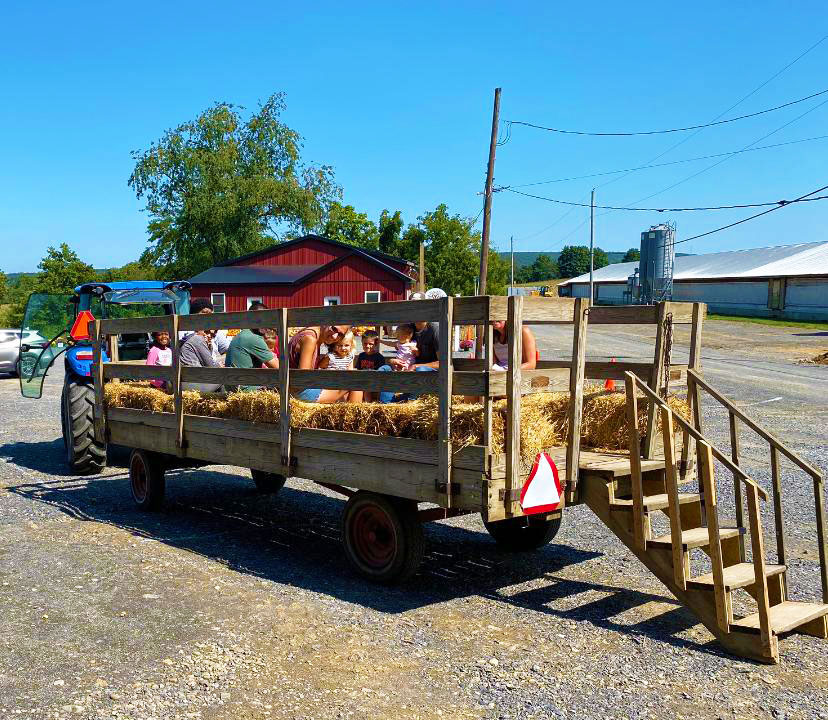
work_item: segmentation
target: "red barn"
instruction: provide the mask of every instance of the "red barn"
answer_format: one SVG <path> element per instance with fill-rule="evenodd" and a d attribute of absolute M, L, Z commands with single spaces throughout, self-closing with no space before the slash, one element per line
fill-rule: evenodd
<path fill-rule="evenodd" d="M 308 235 L 224 262 L 191 278 L 192 298 L 209 298 L 218 312 L 245 311 L 255 299 L 264 302 L 269 308 L 314 306 L 400 300 L 407 299 L 415 271 L 414 264 L 378 251 L 361 249 L 316 235 Z"/>

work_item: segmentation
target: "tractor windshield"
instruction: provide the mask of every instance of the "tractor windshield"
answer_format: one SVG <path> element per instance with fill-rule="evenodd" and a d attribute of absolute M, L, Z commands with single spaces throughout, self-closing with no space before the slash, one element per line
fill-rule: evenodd
<path fill-rule="evenodd" d="M 40 398 L 45 377 L 54 359 L 67 348 L 68 334 L 75 315 L 75 309 L 71 295 L 52 295 L 39 293 L 30 295 L 24 314 L 23 322 L 21 327 L 18 370 L 22 396 L 29 398 Z"/>

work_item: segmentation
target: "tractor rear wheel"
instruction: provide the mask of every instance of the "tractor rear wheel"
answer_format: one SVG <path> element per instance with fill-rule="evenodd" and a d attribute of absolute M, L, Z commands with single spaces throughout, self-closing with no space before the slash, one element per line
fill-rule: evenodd
<path fill-rule="evenodd" d="M 538 549 L 553 540 L 560 528 L 562 519 L 560 515 L 554 518 L 538 517 L 530 515 L 491 522 L 484 521 L 484 525 L 491 536 L 502 549 L 514 552 L 524 552 Z"/>
<path fill-rule="evenodd" d="M 95 438 L 94 421 L 94 388 L 90 383 L 76 382 L 67 378 L 64 383 L 61 399 L 61 411 L 63 438 L 67 462 L 75 473 L 85 475 L 100 473 L 106 465 L 106 445 L 98 443 Z"/>
<path fill-rule="evenodd" d="M 162 455 L 141 449 L 132 449 L 129 461 L 129 473 L 131 493 L 134 501 L 139 509 L 149 511 L 158 510 L 162 505 L 165 493 L 165 467 Z"/>

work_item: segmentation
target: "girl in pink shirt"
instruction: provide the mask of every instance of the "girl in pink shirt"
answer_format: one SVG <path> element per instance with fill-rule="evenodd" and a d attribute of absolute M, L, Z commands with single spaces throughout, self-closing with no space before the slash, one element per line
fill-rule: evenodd
<path fill-rule="evenodd" d="M 172 351 L 169 345 L 170 339 L 169 333 L 165 331 L 152 333 L 153 343 L 150 348 L 146 362 L 146 365 L 172 366 Z M 163 380 L 154 380 L 150 383 L 155 387 L 160 388 L 164 388 L 166 384 Z"/>

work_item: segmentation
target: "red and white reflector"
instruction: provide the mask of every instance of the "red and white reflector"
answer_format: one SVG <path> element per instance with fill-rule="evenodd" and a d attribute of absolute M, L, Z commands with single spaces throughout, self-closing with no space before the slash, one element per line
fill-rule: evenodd
<path fill-rule="evenodd" d="M 89 310 L 84 310 L 79 312 L 70 331 L 70 335 L 73 339 L 78 340 L 89 339 L 89 324 L 96 319 Z"/>
<path fill-rule="evenodd" d="M 534 514 L 551 512 L 558 508 L 562 499 L 562 489 L 557 468 L 550 456 L 546 453 L 538 453 L 531 471 L 522 489 L 520 497 L 520 504 L 524 514 Z"/>

